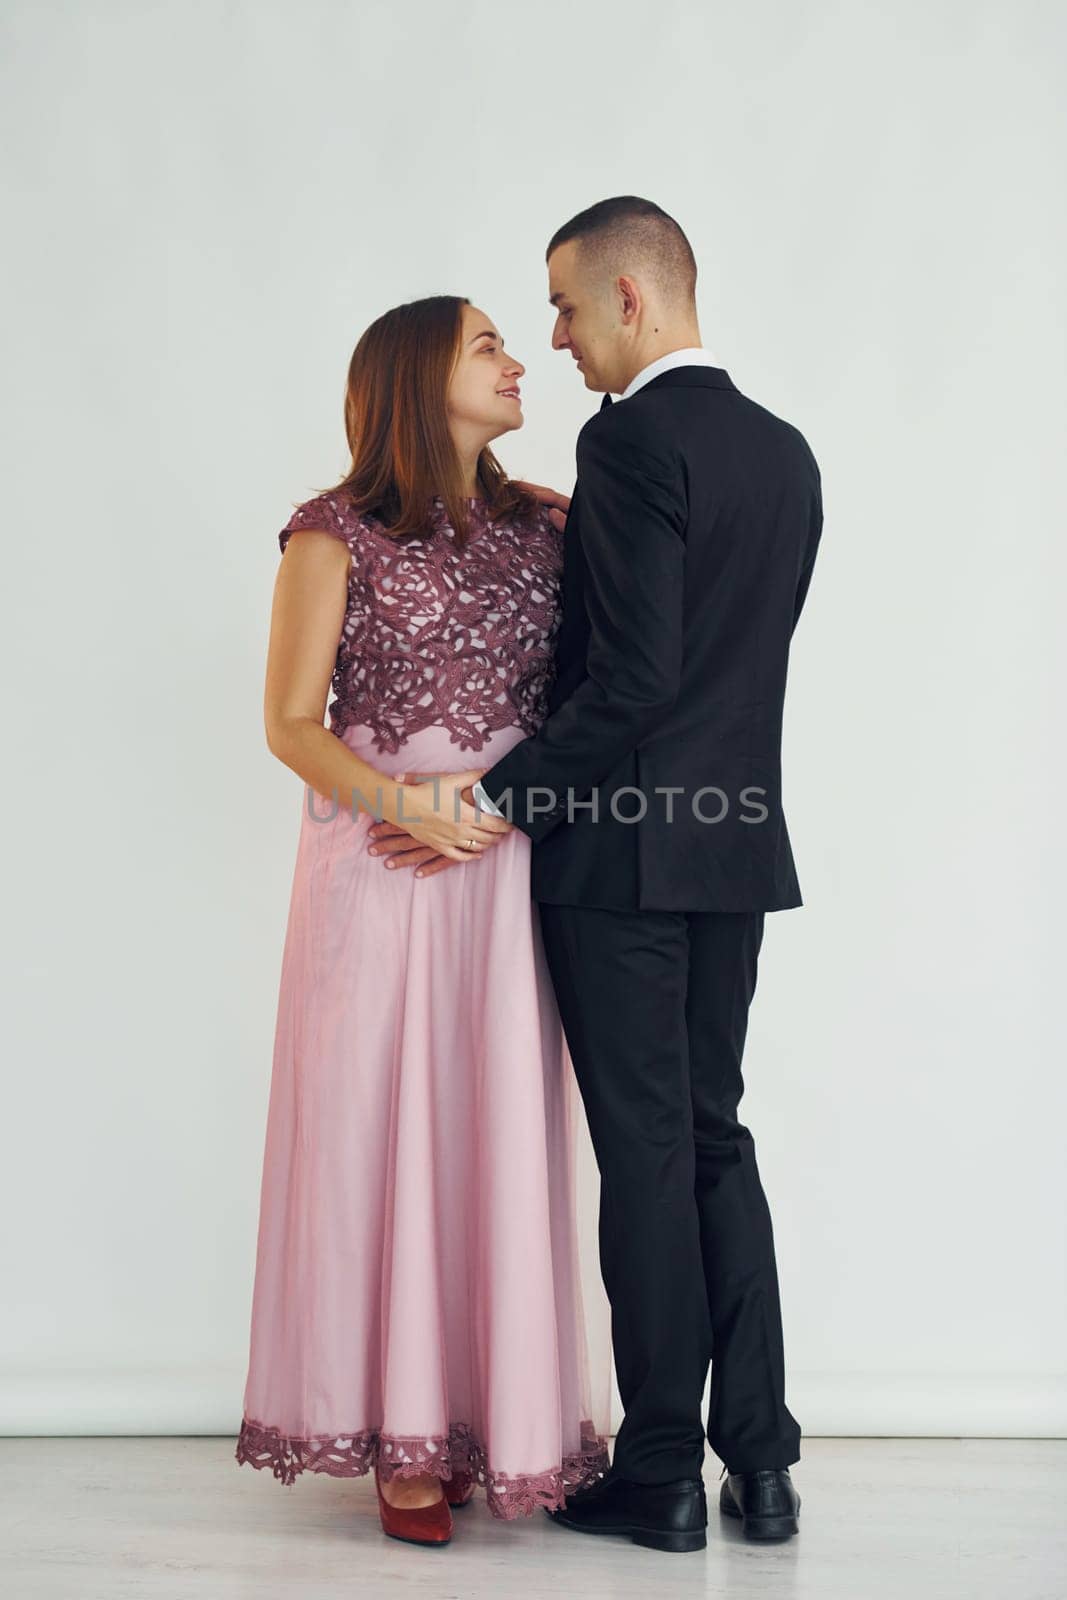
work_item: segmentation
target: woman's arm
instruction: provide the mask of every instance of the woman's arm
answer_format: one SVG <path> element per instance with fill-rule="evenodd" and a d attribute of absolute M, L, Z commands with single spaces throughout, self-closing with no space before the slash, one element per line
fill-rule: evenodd
<path fill-rule="evenodd" d="M 274 591 L 264 695 L 264 721 L 267 744 L 272 753 L 322 797 L 334 797 L 347 811 L 354 806 L 405 828 L 413 837 L 455 860 L 479 859 L 460 845 L 472 837 L 483 850 L 510 830 L 508 825 L 459 800 L 458 820 L 453 795 L 458 783 L 450 778 L 418 785 L 402 785 L 359 757 L 322 723 L 345 612 L 350 555 L 347 545 L 325 530 L 303 529 L 293 534 L 280 565 Z"/>
<path fill-rule="evenodd" d="M 539 485 L 526 480 L 515 480 L 516 486 L 533 494 L 537 500 L 548 508 L 549 519 L 559 532 L 565 532 L 566 515 L 571 505 L 571 497 L 545 486 Z"/>

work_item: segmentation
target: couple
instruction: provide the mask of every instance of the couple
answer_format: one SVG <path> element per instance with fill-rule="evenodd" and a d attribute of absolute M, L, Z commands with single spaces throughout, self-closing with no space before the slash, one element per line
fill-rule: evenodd
<path fill-rule="evenodd" d="M 453 1513 L 482 1485 L 492 1514 L 511 1519 L 543 1508 L 562 1526 L 680 1552 L 706 1546 L 705 1437 L 724 1464 L 719 1506 L 756 1539 L 797 1532 L 799 1427 L 785 1405 L 783 1341 L 772 1227 L 749 1130 L 738 1121 L 742 1055 L 765 913 L 802 904 L 781 803 L 780 744 L 789 642 L 808 588 L 822 524 L 818 466 L 800 432 L 743 395 L 699 341 L 693 252 L 680 226 L 652 202 L 624 195 L 583 210 L 552 237 L 546 255 L 555 349 L 569 352 L 602 408 L 580 430 L 573 500 L 506 477 L 489 444 L 522 424 L 520 364 L 489 317 L 465 299 L 443 295 L 393 308 L 366 329 L 351 358 L 344 413 L 353 463 L 342 483 L 299 505 L 281 534 L 264 701 L 268 747 L 307 784 L 283 957 L 262 1181 L 248 1379 L 236 1456 L 290 1484 L 303 1469 L 353 1477 L 374 1469 L 383 1530 L 416 1543 L 448 1543 Z M 611 1460 L 591 1405 L 574 1221 L 572 1064 L 601 1176 L 599 1246 L 623 1416 Z M 710 1361 L 711 1395 L 706 1434 L 700 1404 Z"/>

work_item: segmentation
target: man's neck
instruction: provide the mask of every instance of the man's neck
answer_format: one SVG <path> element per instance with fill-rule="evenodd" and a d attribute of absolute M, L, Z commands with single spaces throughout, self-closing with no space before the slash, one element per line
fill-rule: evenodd
<path fill-rule="evenodd" d="M 669 354 L 685 349 L 703 347 L 699 329 L 687 329 L 670 336 L 662 336 L 652 345 L 641 352 L 640 356 L 635 357 L 630 370 L 626 373 L 620 394 L 637 375 L 654 362 Z"/>

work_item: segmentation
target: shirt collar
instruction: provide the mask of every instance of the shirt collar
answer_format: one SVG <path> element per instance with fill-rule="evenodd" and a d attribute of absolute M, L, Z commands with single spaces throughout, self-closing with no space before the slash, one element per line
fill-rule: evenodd
<path fill-rule="evenodd" d="M 619 398 L 625 399 L 634 393 L 645 384 L 662 373 L 676 367 L 688 365 L 720 366 L 719 362 L 710 351 L 702 347 L 687 347 L 668 353 L 649 364 L 635 375 Z"/>

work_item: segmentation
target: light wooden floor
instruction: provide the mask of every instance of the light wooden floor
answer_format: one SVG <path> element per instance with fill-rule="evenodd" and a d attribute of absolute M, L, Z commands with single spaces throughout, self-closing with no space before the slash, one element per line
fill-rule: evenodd
<path fill-rule="evenodd" d="M 1067 1596 L 1067 1442 L 1046 1440 L 805 1439 L 792 1475 L 803 1500 L 798 1536 L 767 1548 L 746 1541 L 717 1511 L 719 1461 L 708 1454 L 709 1542 L 706 1552 L 672 1556 L 642 1549 L 625 1540 L 587 1537 L 556 1527 L 543 1514 L 511 1524 L 490 1518 L 482 1498 L 456 1516 L 456 1536 L 446 1549 L 423 1550 L 387 1539 L 379 1529 L 372 1479 L 344 1481 L 306 1473 L 290 1488 L 234 1459 L 232 1438 L 113 1438 L 0 1439 L 0 1590 L 12 1600 L 226 1600 L 311 1600 L 384 1595 L 492 1600 L 662 1600 L 701 1595 L 830 1600 L 1059 1600 Z"/>

